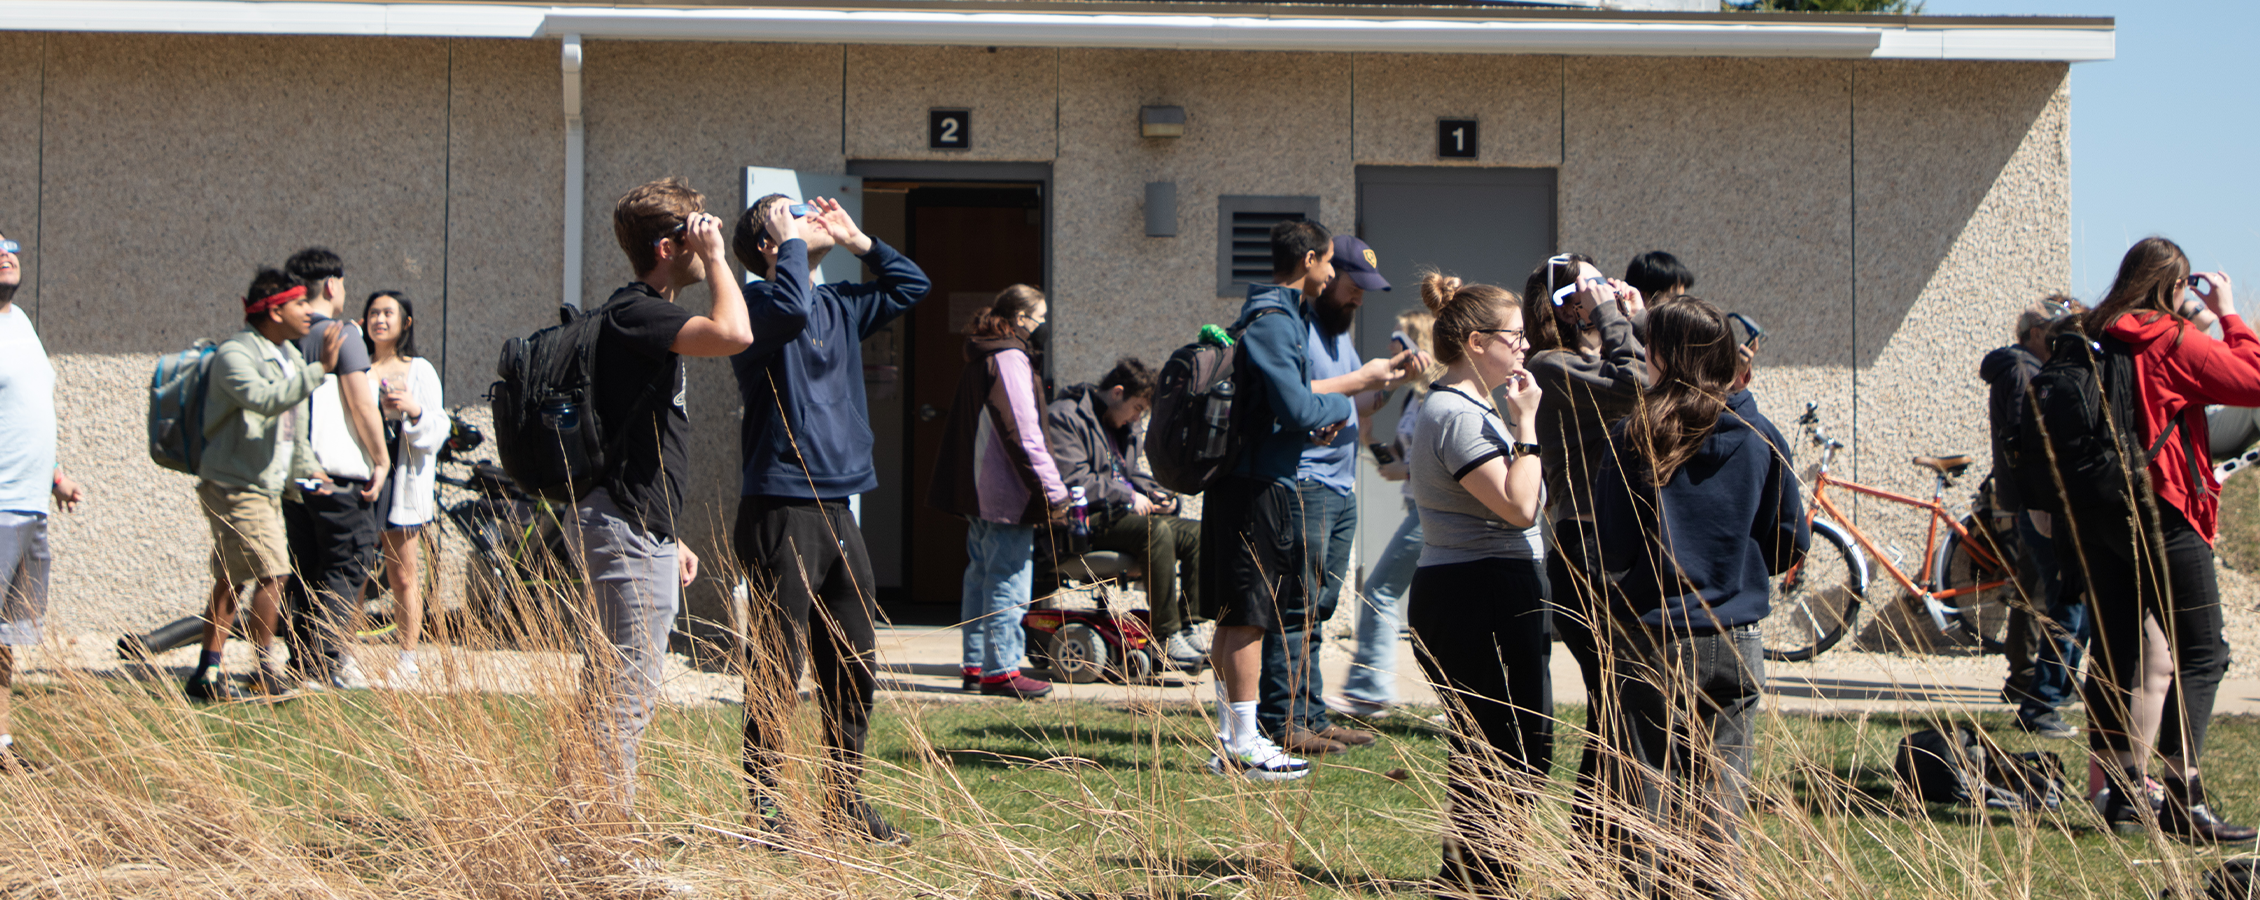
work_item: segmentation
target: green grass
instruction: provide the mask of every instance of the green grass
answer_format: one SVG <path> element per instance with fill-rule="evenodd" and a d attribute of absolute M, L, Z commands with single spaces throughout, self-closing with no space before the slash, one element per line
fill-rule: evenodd
<path fill-rule="evenodd" d="M 720 833 L 745 829 L 737 776 L 740 709 L 662 709 L 644 743 L 640 805 L 648 853 L 693 882 L 765 884 L 788 896 L 1421 896 L 1434 869 L 1444 738 L 1416 713 L 1378 721 L 1381 743 L 1332 758 L 1312 777 L 1289 785 L 1254 785 L 1205 773 L 1212 724 L 1198 707 L 887 701 L 873 723 L 871 792 L 915 839 L 913 846 L 798 856 L 738 847 Z M 19 692 L 18 733 L 29 749 L 60 765 L 52 775 L 0 783 L 1 890 L 14 891 L 27 868 L 111 870 L 137 860 L 217 872 L 281 868 L 334 888 L 359 886 L 379 895 L 445 890 L 508 897 L 588 893 L 587 888 L 537 888 L 571 826 L 556 819 L 560 734 L 573 721 L 561 696 L 331 694 L 270 708 L 191 710 L 124 682 L 93 682 Z M 1896 793 L 1891 752 L 1904 733 L 1936 723 L 1925 716 L 1768 716 L 1757 766 L 1750 842 L 1763 897 L 2133 897 L 2197 873 L 2219 853 L 2097 833 L 2083 805 L 2033 816 L 1916 803 Z M 1574 769 L 1583 710 L 1566 708 L 1549 800 L 1534 807 L 1521 851 L 1543 880 L 1538 896 L 1601 896 L 1609 886 L 1573 859 L 1561 798 Z M 2223 716 L 2212 728 L 2206 768 L 2223 813 L 2240 822 L 2260 819 L 2260 722 Z M 2005 713 L 1975 717 L 2011 751 L 2040 747 L 2066 754 L 2076 798 L 2085 780 L 2076 744 L 2044 741 L 2014 732 Z"/>
<path fill-rule="evenodd" d="M 2215 553 L 2231 567 L 2243 573 L 2260 572 L 2260 473 L 2249 473 L 2232 477 L 2223 485 L 2220 499 L 2219 532 Z"/>

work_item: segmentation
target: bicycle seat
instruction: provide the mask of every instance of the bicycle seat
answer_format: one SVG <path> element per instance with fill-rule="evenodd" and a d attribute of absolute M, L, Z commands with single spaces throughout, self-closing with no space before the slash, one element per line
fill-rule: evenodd
<path fill-rule="evenodd" d="M 1912 463 L 1950 477 L 1957 477 L 1964 474 L 1973 461 L 1973 457 L 1967 453 L 1941 456 L 1917 456 L 1912 459 Z"/>

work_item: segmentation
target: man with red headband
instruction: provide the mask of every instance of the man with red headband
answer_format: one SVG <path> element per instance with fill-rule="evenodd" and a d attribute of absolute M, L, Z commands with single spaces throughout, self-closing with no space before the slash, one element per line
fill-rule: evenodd
<path fill-rule="evenodd" d="M 312 326 L 305 283 L 280 270 L 262 267 L 242 302 L 247 329 L 220 343 L 210 363 L 204 426 L 207 445 L 199 464 L 198 498 L 216 539 L 211 564 L 215 580 L 207 611 L 202 658 L 183 689 L 192 702 L 244 700 L 248 695 L 222 677 L 219 666 L 229 623 L 234 623 L 240 585 L 255 581 L 249 632 L 261 662 L 252 693 L 272 699 L 288 694 L 290 683 L 271 654 L 282 582 L 291 572 L 280 503 L 286 487 L 327 489 L 328 476 L 315 461 L 309 441 L 309 398 L 338 361 L 345 331 L 331 328 L 316 361 L 309 365 L 295 344 Z"/>

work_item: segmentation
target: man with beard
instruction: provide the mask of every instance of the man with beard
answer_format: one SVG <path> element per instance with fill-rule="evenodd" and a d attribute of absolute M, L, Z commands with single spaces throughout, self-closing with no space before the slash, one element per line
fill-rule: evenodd
<path fill-rule="evenodd" d="M 1322 678 L 1319 667 L 1320 629 L 1337 607 L 1346 577 L 1357 526 L 1355 487 L 1361 421 L 1380 407 L 1387 391 L 1419 371 L 1416 351 L 1408 350 L 1391 359 L 1361 363 L 1351 333 L 1366 290 L 1390 291 L 1391 287 L 1377 270 L 1377 255 L 1364 241 L 1349 235 L 1332 237 L 1335 276 L 1311 303 L 1305 344 L 1315 393 L 1350 394 L 1358 415 L 1333 434 L 1320 433 L 1303 448 L 1296 476 L 1312 595 L 1304 606 L 1282 611 L 1281 628 L 1265 634 L 1258 724 L 1290 754 L 1301 756 L 1319 755 L 1375 742 L 1372 733 L 1332 723 L 1322 702 Z"/>

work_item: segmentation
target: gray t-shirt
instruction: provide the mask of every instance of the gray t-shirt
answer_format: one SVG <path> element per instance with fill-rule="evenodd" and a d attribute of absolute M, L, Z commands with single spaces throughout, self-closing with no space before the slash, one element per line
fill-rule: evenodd
<path fill-rule="evenodd" d="M 309 332 L 299 340 L 301 353 L 306 362 L 313 363 L 321 358 L 322 345 L 330 327 L 344 327 L 346 331 L 341 343 L 337 364 L 328 374 L 338 376 L 366 371 L 371 365 L 370 354 L 360 327 L 351 320 L 333 319 L 316 312 L 311 319 Z"/>
<path fill-rule="evenodd" d="M 1454 389 L 1441 388 L 1431 391 L 1419 406 L 1409 450 L 1411 490 L 1419 509 L 1424 545 L 1419 561 L 1420 567 L 1491 559 L 1540 559 L 1543 555 L 1542 524 L 1519 530 L 1495 514 L 1461 484 L 1459 480 L 1491 459 L 1512 456 L 1508 429 L 1488 406 Z"/>

